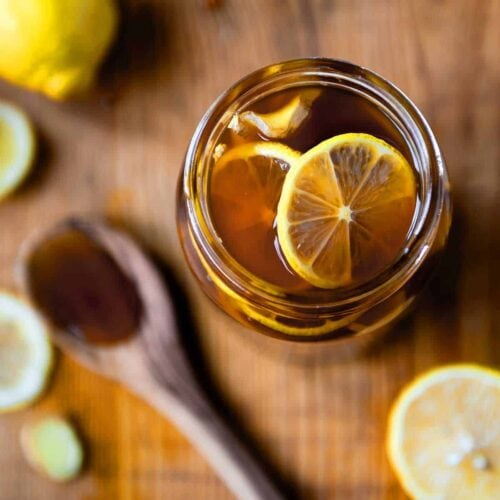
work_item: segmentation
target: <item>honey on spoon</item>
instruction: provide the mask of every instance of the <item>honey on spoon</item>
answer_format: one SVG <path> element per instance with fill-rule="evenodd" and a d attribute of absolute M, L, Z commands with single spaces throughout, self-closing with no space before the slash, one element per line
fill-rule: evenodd
<path fill-rule="evenodd" d="M 121 270 L 112 257 L 79 229 L 70 227 L 65 230 L 42 242 L 31 255 L 27 263 L 30 289 L 34 300 L 39 307 L 51 320 L 54 325 L 91 343 L 110 343 L 126 339 L 133 335 L 138 329 L 142 312 L 142 305 L 135 286 L 130 279 Z"/>

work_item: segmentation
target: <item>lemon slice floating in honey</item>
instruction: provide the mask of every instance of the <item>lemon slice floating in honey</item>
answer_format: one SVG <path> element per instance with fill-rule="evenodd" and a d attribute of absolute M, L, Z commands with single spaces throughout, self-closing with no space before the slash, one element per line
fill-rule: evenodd
<path fill-rule="evenodd" d="M 277 211 L 277 226 L 280 246 L 289 264 L 297 274 L 313 285 L 323 288 L 335 288 L 366 281 L 392 264 L 402 251 L 412 222 L 416 204 L 417 189 L 415 176 L 410 165 L 400 152 L 382 140 L 367 134 L 353 133 L 336 136 L 319 144 L 300 157 L 292 166 L 285 179 Z"/>
<path fill-rule="evenodd" d="M 16 409 L 27 405 L 39 396 L 45 387 L 53 361 L 53 352 L 49 338 L 47 327 L 42 319 L 34 309 L 21 299 L 7 292 L 0 292 L 0 413 Z"/>
<path fill-rule="evenodd" d="M 29 172 L 34 158 L 35 150 L 35 136 L 29 119 L 25 113 L 16 107 L 4 101 L 0 101 L 0 201 L 17 188 Z"/>
<path fill-rule="evenodd" d="M 389 419 L 387 449 L 390 461 L 407 493 L 414 499 L 493 500 L 499 499 L 500 487 L 500 372 L 484 367 L 472 365 L 451 365 L 428 372 L 419 377 L 405 388 L 394 404 Z"/>

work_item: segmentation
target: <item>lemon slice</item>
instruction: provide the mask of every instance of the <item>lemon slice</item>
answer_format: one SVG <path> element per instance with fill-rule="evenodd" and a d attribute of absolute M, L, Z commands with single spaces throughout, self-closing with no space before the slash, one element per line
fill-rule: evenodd
<path fill-rule="evenodd" d="M 319 97 L 321 90 L 317 89 L 306 89 L 291 98 L 289 102 L 279 109 L 273 112 L 260 114 L 253 111 L 246 111 L 236 115 L 229 127 L 238 132 L 246 125 L 251 125 L 255 127 L 265 136 L 272 139 L 283 138 L 289 135 L 297 129 L 307 117 L 314 101 Z"/>
<path fill-rule="evenodd" d="M 57 415 L 50 415 L 28 422 L 23 428 L 21 434 L 21 445 L 26 458 L 33 468 L 53 481 L 62 482 L 73 479 L 81 469 L 84 455 L 82 446 L 79 438 L 73 427 L 63 418 Z"/>
<path fill-rule="evenodd" d="M 29 119 L 25 113 L 16 107 L 4 101 L 0 101 L 0 200 L 12 192 L 23 180 L 29 172 L 34 158 L 35 148 L 35 136 Z"/>
<path fill-rule="evenodd" d="M 274 284 L 290 287 L 300 284 L 308 285 L 284 267 L 276 251 L 274 222 L 281 188 L 287 172 L 295 161 L 300 157 L 299 153 L 281 144 L 272 142 L 253 142 L 234 147 L 226 151 L 214 164 L 210 182 L 210 206 L 212 222 L 227 251 L 250 272 Z"/>
<path fill-rule="evenodd" d="M 53 353 L 46 326 L 40 316 L 24 301 L 6 292 L 0 292 L 0 413 L 16 409 L 27 405 L 40 395 L 45 387 L 53 360 Z"/>
<path fill-rule="evenodd" d="M 286 173 L 294 162 L 300 157 L 299 153 L 279 143 L 267 142 L 253 142 L 234 147 L 227 151 L 215 162 L 211 178 L 211 203 L 212 215 L 225 240 L 231 240 L 230 235 L 236 231 L 242 231 L 263 224 L 270 229 L 274 221 L 279 195 Z"/>
<path fill-rule="evenodd" d="M 394 262 L 402 251 L 412 222 L 416 204 L 417 189 L 415 176 L 411 167 L 401 153 L 382 140 L 367 134 L 352 133 L 336 136 L 321 143 L 307 152 L 293 164 L 285 179 L 277 210 L 277 226 L 280 246 L 288 262 L 295 272 L 313 285 L 323 288 L 334 288 L 364 281 L 377 274 Z"/>
<path fill-rule="evenodd" d="M 387 449 L 390 461 L 401 483 L 408 494 L 414 499 L 495 500 L 500 499 L 500 372 L 475 365 L 452 365 L 431 371 L 419 377 L 404 389 L 394 404 L 389 419 Z"/>

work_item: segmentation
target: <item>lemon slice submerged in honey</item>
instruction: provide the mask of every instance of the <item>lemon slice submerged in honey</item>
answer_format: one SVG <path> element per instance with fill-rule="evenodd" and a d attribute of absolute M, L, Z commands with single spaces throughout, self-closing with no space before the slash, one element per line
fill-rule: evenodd
<path fill-rule="evenodd" d="M 292 164 L 300 157 L 299 153 L 281 144 L 272 142 L 250 142 L 230 149 L 222 154 L 214 163 L 211 179 L 210 195 L 212 219 L 216 230 L 225 247 L 232 256 L 250 272 L 272 283 L 283 286 L 296 286 L 303 281 L 285 268 L 279 259 L 275 244 L 275 223 L 276 211 L 283 181 Z"/>

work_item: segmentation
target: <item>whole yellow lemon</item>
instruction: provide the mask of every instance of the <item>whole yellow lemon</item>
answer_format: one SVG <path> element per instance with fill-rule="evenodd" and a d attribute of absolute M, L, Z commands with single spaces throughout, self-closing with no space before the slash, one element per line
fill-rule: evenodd
<path fill-rule="evenodd" d="M 92 85 L 97 69 L 111 43 L 116 32 L 118 21 L 118 10 L 114 0 L 0 0 L 0 76 L 13 83 L 44 93 L 53 99 L 62 99 L 82 93 Z"/>

